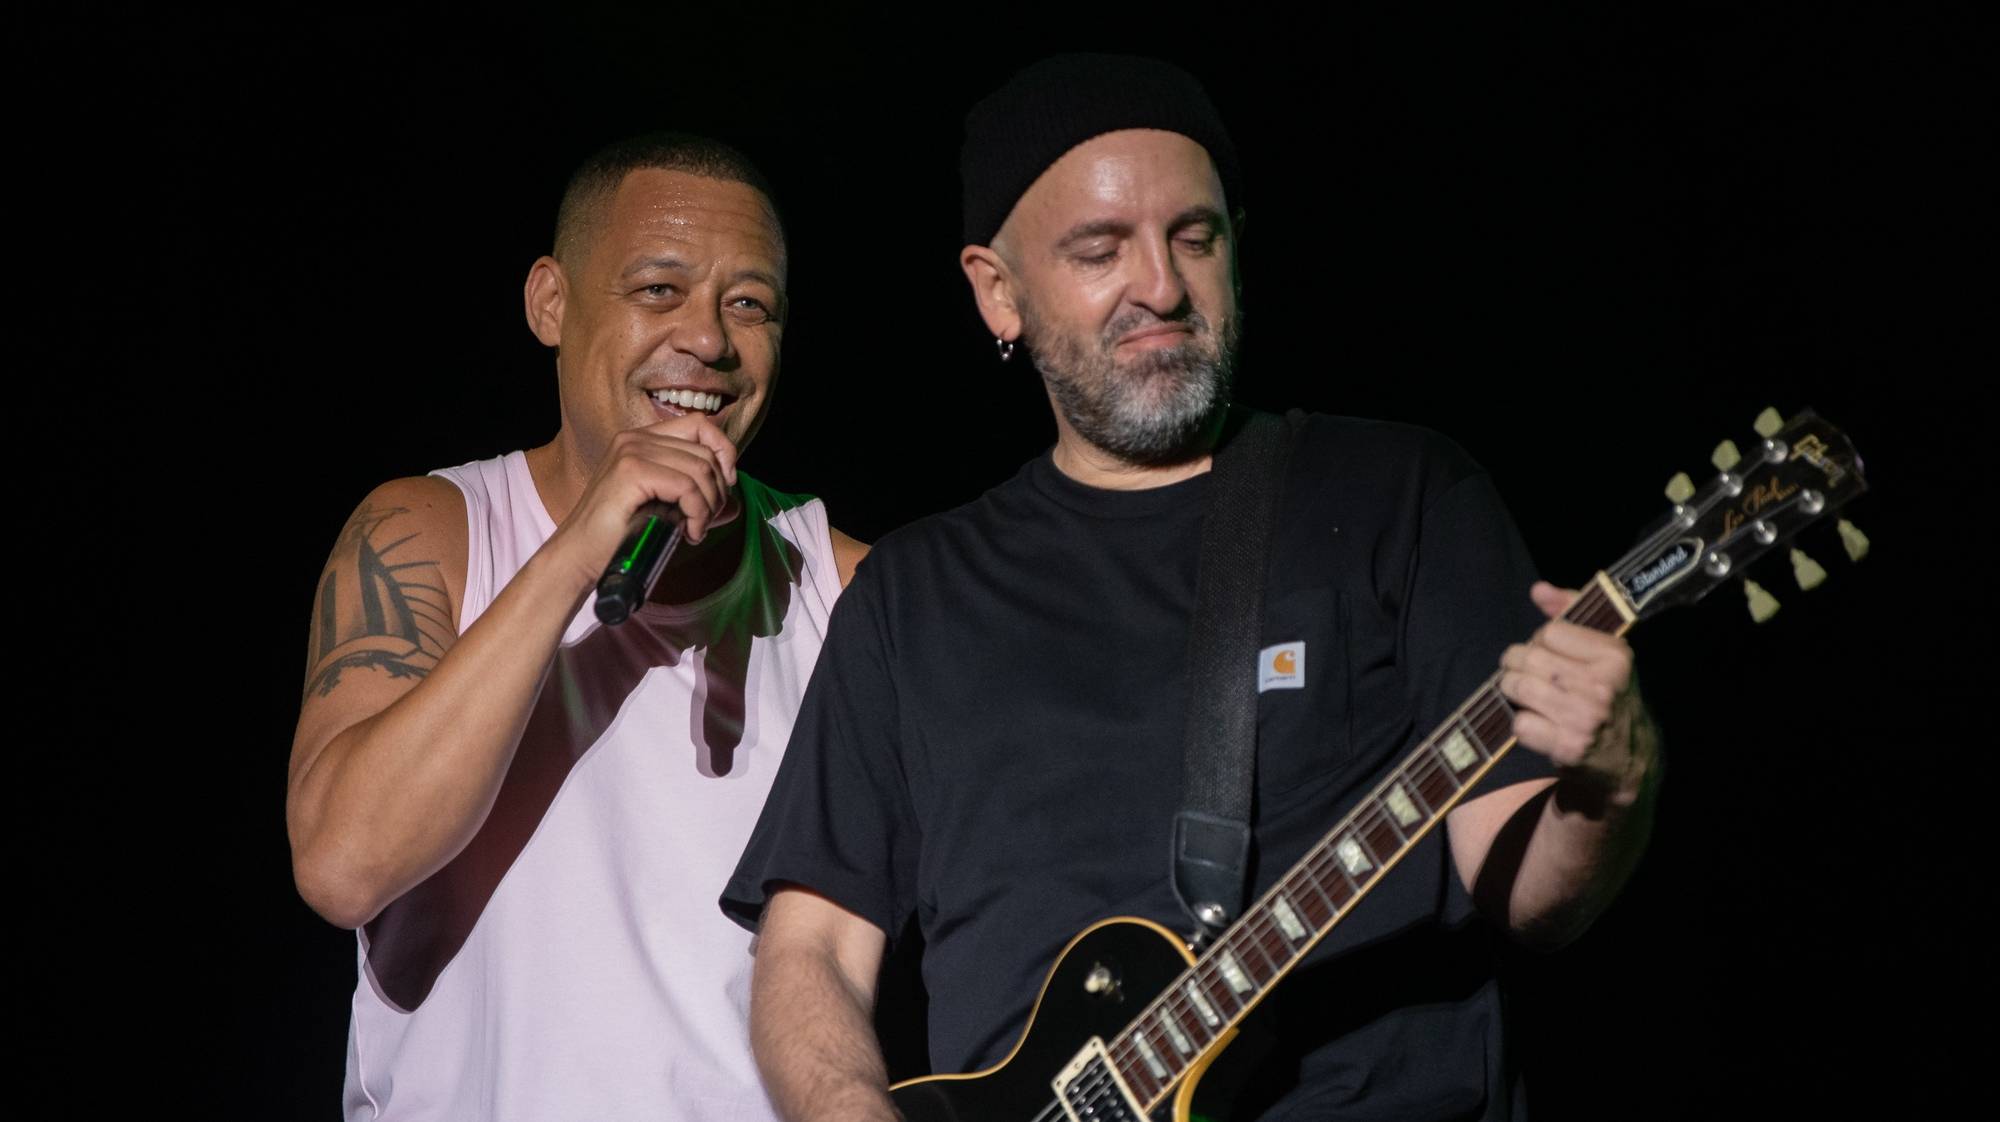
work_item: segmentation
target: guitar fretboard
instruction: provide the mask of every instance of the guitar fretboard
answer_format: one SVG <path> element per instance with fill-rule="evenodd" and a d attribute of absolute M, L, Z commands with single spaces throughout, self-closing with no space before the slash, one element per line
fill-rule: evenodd
<path fill-rule="evenodd" d="M 1204 952 L 1201 958 L 1107 1045 L 1108 1057 L 1149 1111 L 1166 1097 L 1214 1042 L 1237 1024 L 1417 842 L 1421 840 L 1513 744 L 1513 709 L 1499 692 L 1497 671 Z M 1606 633 L 1621 634 L 1632 622 L 1601 575 L 1582 592 L 1563 618 Z"/>

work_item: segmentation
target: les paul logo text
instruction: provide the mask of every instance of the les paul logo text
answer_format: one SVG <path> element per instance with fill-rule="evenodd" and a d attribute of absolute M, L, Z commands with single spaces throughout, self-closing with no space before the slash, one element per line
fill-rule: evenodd
<path fill-rule="evenodd" d="M 1748 489 L 1737 508 L 1724 513 L 1723 529 L 1725 535 L 1732 533 L 1745 522 L 1767 507 L 1786 500 L 1800 489 L 1798 484 L 1787 485 L 1774 480 L 1755 485 Z"/>

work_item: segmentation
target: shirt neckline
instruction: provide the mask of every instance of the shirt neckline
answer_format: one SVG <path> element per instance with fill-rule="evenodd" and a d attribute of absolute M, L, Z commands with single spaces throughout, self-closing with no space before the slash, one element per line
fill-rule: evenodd
<path fill-rule="evenodd" d="M 1209 471 L 1171 484 L 1137 490 L 1117 490 L 1094 487 L 1071 478 L 1053 463 L 1052 447 L 1024 466 L 1023 474 L 1031 487 L 1059 505 L 1082 515 L 1098 518 L 1138 518 L 1151 517 L 1170 510 L 1200 510 L 1208 485 Z"/>

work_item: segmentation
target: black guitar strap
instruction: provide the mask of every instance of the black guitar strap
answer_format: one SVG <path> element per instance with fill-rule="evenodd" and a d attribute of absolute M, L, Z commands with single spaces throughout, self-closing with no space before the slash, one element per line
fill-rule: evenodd
<path fill-rule="evenodd" d="M 1289 455 L 1304 414 L 1294 409 L 1285 417 L 1253 412 L 1215 456 L 1202 525 L 1195 610 L 1189 635 L 1183 808 L 1176 817 L 1172 845 L 1175 892 L 1182 906 L 1195 921 L 1198 939 L 1217 934 L 1240 914 L 1246 898 L 1257 713 L 1257 673 L 1263 592 L 1272 532 Z"/>

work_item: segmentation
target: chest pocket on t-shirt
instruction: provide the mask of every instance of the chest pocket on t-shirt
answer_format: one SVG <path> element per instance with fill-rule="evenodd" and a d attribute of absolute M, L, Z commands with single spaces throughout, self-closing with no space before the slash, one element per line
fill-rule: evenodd
<path fill-rule="evenodd" d="M 1261 648 L 1273 667 L 1259 667 L 1260 680 L 1270 687 L 1281 681 L 1284 688 L 1266 688 L 1259 694 L 1258 804 L 1266 810 L 1279 809 L 1316 794 L 1340 778 L 1352 760 L 1352 684 L 1349 605 L 1346 591 L 1327 586 L 1281 592 L 1267 598 Z M 1293 680 L 1283 678 L 1287 670 L 1297 673 Z"/>

